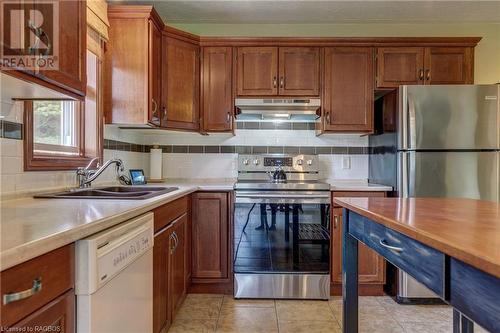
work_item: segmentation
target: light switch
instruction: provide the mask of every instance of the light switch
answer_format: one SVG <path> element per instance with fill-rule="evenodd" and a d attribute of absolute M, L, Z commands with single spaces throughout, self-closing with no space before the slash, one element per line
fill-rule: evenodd
<path fill-rule="evenodd" d="M 350 156 L 342 156 L 342 169 L 350 169 L 351 167 L 351 161 Z"/>

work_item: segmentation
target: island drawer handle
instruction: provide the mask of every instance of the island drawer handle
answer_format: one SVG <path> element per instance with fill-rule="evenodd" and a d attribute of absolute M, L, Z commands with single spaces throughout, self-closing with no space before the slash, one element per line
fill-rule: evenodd
<path fill-rule="evenodd" d="M 31 288 L 26 290 L 14 293 L 4 294 L 3 297 L 3 305 L 6 305 L 10 303 L 28 298 L 38 293 L 42 290 L 42 282 L 40 277 L 33 280 L 33 284 Z"/>
<path fill-rule="evenodd" d="M 388 245 L 384 239 L 381 239 L 379 242 L 380 245 L 391 250 L 398 252 L 402 252 L 403 250 L 403 248 L 392 246 Z"/>

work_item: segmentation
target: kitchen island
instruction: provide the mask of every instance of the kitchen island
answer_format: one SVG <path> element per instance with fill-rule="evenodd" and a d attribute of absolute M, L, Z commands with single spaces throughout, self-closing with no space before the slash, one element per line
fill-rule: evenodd
<path fill-rule="evenodd" d="M 492 332 L 500 332 L 500 207 L 497 203 L 467 199 L 435 198 L 335 198 L 334 202 L 344 208 L 343 249 L 343 332 L 358 332 L 358 241 L 363 243 L 381 255 L 387 260 L 413 277 L 454 308 L 453 324 L 455 332 L 473 332 L 473 321 Z"/>

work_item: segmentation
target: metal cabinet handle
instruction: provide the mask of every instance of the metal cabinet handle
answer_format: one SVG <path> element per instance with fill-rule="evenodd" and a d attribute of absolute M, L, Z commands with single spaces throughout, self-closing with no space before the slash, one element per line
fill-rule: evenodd
<path fill-rule="evenodd" d="M 284 76 L 280 77 L 280 88 L 283 88 L 284 86 L 284 77 L 282 77 Z"/>
<path fill-rule="evenodd" d="M 429 81 L 431 77 L 430 75 L 430 71 L 428 68 L 426 71 L 426 80 Z"/>
<path fill-rule="evenodd" d="M 42 290 L 42 282 L 40 277 L 37 278 L 33 280 L 33 284 L 31 288 L 26 290 L 14 293 L 4 294 L 3 297 L 3 305 L 6 305 L 10 303 L 28 298 L 38 293 Z"/>
<path fill-rule="evenodd" d="M 177 235 L 175 231 L 174 231 L 172 235 L 174 236 L 175 245 L 173 251 L 174 252 L 176 251 L 179 243 L 179 240 Z"/>
<path fill-rule="evenodd" d="M 158 110 L 158 106 L 157 102 L 154 99 L 150 99 L 152 100 L 153 108 L 152 113 L 153 117 L 157 117 L 156 116 Z"/>
<path fill-rule="evenodd" d="M 231 119 L 231 113 L 229 112 L 227 112 L 227 121 L 226 119 L 227 123 L 230 123 Z"/>
<path fill-rule="evenodd" d="M 170 254 L 173 254 L 175 250 L 175 237 L 173 232 L 169 237 L 169 244 Z M 172 241 L 174 242 L 171 242 Z"/>
<path fill-rule="evenodd" d="M 273 78 L 273 87 L 276 88 L 277 86 L 277 78 L 275 75 Z"/>
<path fill-rule="evenodd" d="M 398 252 L 402 252 L 403 250 L 403 248 L 392 246 L 388 245 L 384 239 L 381 239 L 379 242 L 380 245 L 391 250 Z"/>
<path fill-rule="evenodd" d="M 334 217 L 334 229 L 337 229 L 338 227 L 338 217 L 336 214 Z"/>
<path fill-rule="evenodd" d="M 423 80 L 424 78 L 424 70 L 422 69 L 421 68 L 418 72 L 418 74 L 419 80 Z"/>
<path fill-rule="evenodd" d="M 330 123 L 330 112 L 327 112 L 326 115 L 326 120 L 329 125 Z"/>

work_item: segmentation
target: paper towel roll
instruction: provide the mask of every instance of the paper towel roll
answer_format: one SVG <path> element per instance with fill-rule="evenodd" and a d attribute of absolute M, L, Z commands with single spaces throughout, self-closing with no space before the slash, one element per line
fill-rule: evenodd
<path fill-rule="evenodd" d="M 150 148 L 150 179 L 154 179 L 153 180 L 162 178 L 162 149 L 156 149 L 152 148 L 151 150 Z"/>

